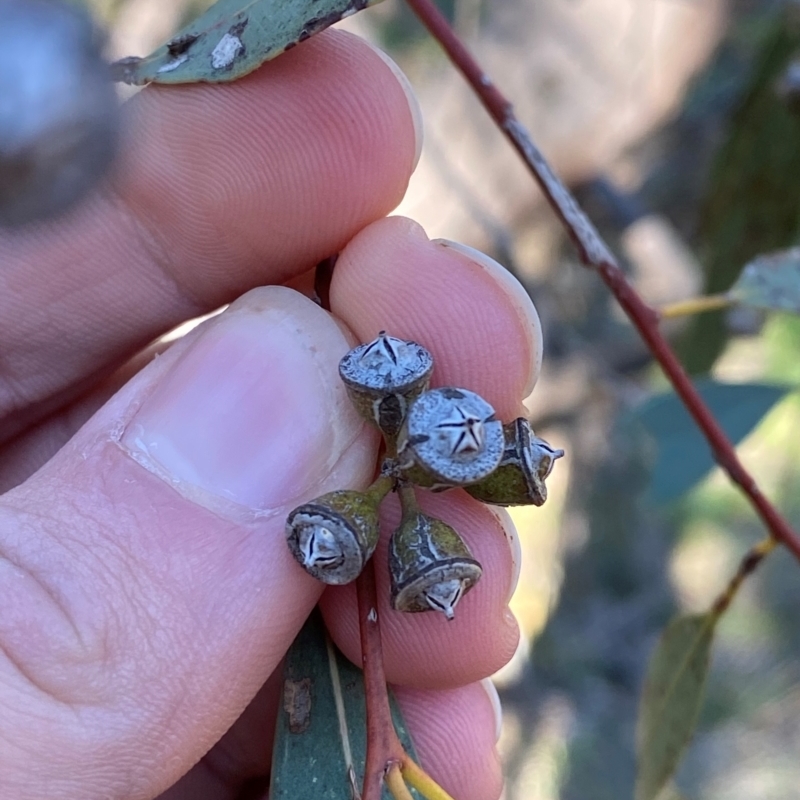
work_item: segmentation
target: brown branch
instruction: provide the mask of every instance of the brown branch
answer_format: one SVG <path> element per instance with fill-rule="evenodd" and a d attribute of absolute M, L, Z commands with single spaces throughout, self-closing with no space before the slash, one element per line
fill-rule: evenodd
<path fill-rule="evenodd" d="M 515 116 L 512 105 L 496 87 L 454 32 L 446 19 L 430 0 L 407 0 L 408 4 L 462 73 L 486 109 L 521 156 L 572 240 L 584 265 L 596 270 L 614 295 L 648 346 L 709 443 L 714 457 L 733 482 L 738 484 L 773 537 L 782 543 L 800 560 L 800 541 L 792 528 L 760 491 L 754 480 L 741 463 L 732 444 L 709 409 L 705 404 L 659 329 L 659 314 L 643 301 L 626 279 L 615 258 L 591 222 L 553 171 L 525 128 Z"/>
<path fill-rule="evenodd" d="M 396 734 L 392 719 L 385 677 L 374 568 L 374 562 L 370 560 L 357 580 L 358 611 L 366 701 L 367 729 L 367 748 L 362 800 L 380 800 L 384 775 L 390 764 L 404 761 L 405 752 Z"/>

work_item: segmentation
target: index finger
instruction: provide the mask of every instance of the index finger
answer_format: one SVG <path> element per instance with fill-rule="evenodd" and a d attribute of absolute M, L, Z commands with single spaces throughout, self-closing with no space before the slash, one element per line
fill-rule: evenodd
<path fill-rule="evenodd" d="M 400 200 L 416 161 L 419 125 L 406 86 L 380 54 L 360 39 L 341 32 L 325 32 L 233 84 L 147 88 L 125 107 L 125 147 L 111 177 L 93 198 L 56 223 L 0 235 L 3 290 L 0 294 L 0 440 L 6 439 L 71 398 L 104 368 L 113 368 L 157 336 L 186 319 L 214 309 L 255 286 L 283 282 L 339 249 L 361 228 L 390 211 Z"/>

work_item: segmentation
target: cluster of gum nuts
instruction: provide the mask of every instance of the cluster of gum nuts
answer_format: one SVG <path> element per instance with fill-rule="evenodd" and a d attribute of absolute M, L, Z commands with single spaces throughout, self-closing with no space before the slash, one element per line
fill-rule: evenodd
<path fill-rule="evenodd" d="M 341 585 L 355 580 L 373 553 L 380 535 L 379 506 L 392 490 L 400 495 L 402 514 L 400 526 L 392 533 L 389 549 L 392 607 L 399 611 L 416 612 L 436 610 L 453 620 L 456 605 L 481 577 L 482 568 L 460 536 L 449 524 L 421 512 L 414 493 L 416 486 L 436 492 L 461 486 L 476 499 L 494 505 L 543 505 L 547 496 L 545 481 L 563 450 L 556 450 L 534 434 L 527 420 L 521 417 L 505 425 L 495 418 L 494 408 L 474 391 L 452 387 L 428 389 L 434 361 L 427 349 L 415 342 L 398 339 L 381 332 L 375 340 L 350 350 L 340 362 L 339 373 L 358 412 L 381 430 L 386 448 L 378 478 L 365 491 L 345 490 L 333 491 L 294 509 L 287 518 L 286 531 L 289 549 L 306 571 L 326 584 Z"/>

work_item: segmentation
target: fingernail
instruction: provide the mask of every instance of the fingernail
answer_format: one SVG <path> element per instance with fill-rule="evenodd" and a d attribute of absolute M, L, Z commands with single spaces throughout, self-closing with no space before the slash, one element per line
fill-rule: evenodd
<path fill-rule="evenodd" d="M 459 253 L 483 269 L 506 291 L 517 311 L 531 341 L 531 363 L 528 382 L 525 392 L 526 397 L 533 389 L 541 369 L 543 350 L 543 337 L 541 323 L 538 313 L 530 296 L 523 286 L 511 272 L 496 261 L 475 248 L 445 239 L 436 239 L 435 242 Z"/>
<path fill-rule="evenodd" d="M 412 172 L 420 161 L 424 138 L 424 128 L 422 111 L 419 101 L 409 80 L 399 66 L 382 50 L 367 42 L 390 69 L 400 84 L 406 95 L 412 119 L 415 136 L 415 153 L 412 168 Z"/>
<path fill-rule="evenodd" d="M 345 337 L 331 317 L 299 293 L 282 287 L 269 287 L 250 292 L 209 323 L 142 405 L 124 431 L 119 443 L 138 461 L 199 503 L 215 498 L 260 512 L 284 507 L 306 498 L 333 468 L 363 427 L 347 399 L 337 372 L 339 358 L 349 349 Z"/>
<path fill-rule="evenodd" d="M 502 732 L 502 706 L 498 692 L 494 684 L 490 678 L 483 678 L 480 682 L 486 693 L 489 699 L 493 709 L 495 717 L 495 742 L 498 743 Z"/>
<path fill-rule="evenodd" d="M 507 597 L 506 603 L 510 603 L 518 585 L 520 577 L 522 561 L 522 554 L 520 540 L 515 523 L 506 509 L 502 507 L 492 506 L 487 506 L 487 508 L 497 519 L 502 529 L 503 534 L 508 544 L 511 555 L 512 565 L 512 574 Z"/>

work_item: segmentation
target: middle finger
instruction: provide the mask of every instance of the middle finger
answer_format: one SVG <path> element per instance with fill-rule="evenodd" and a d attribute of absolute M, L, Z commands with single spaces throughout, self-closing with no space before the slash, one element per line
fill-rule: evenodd
<path fill-rule="evenodd" d="M 493 405 L 499 418 L 506 422 L 521 413 L 523 400 L 537 377 L 541 356 L 541 333 L 535 308 L 521 286 L 496 264 L 482 255 L 428 240 L 421 228 L 407 219 L 391 218 L 370 225 L 345 248 L 337 263 L 331 288 L 331 308 L 362 341 L 372 339 L 380 330 L 424 344 L 434 355 L 433 385 L 459 385 L 479 393 Z M 512 657 L 519 634 L 508 604 L 513 586 L 513 526 L 460 490 L 438 495 L 420 492 L 423 509 L 457 528 L 484 567 L 484 576 L 472 592 L 459 605 L 453 622 L 436 613 L 410 615 L 391 610 L 388 599 L 387 553 L 389 533 L 399 521 L 399 508 L 394 497 L 387 503 L 381 543 L 376 553 L 387 677 L 390 682 L 431 689 L 466 684 L 491 674 Z M 321 601 L 327 624 L 340 649 L 358 664 L 361 660 L 354 586 L 330 588 Z"/>

